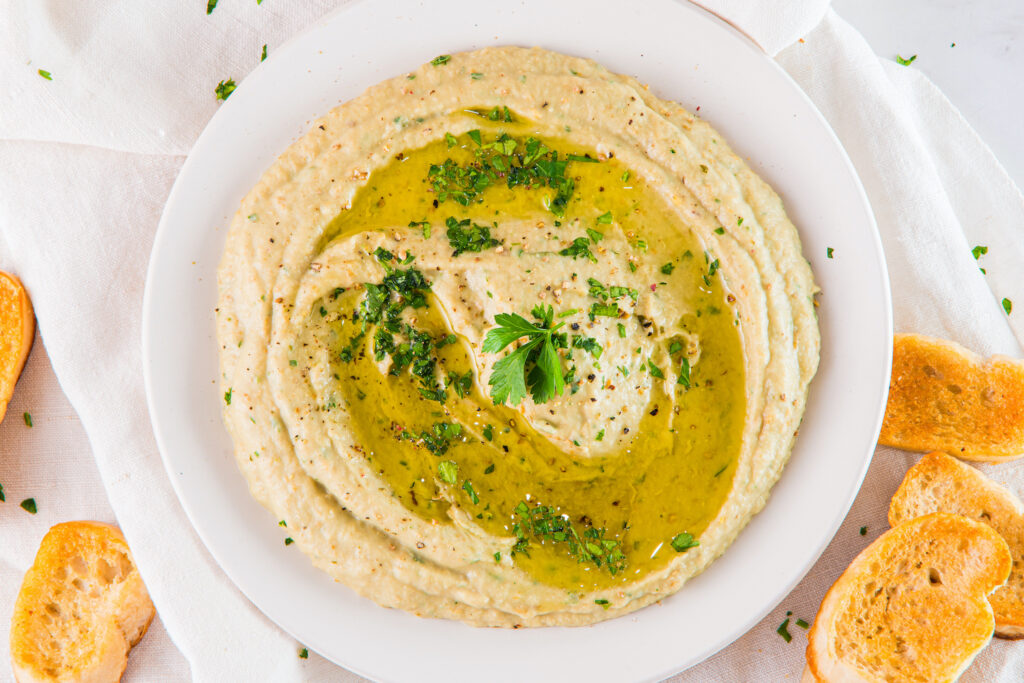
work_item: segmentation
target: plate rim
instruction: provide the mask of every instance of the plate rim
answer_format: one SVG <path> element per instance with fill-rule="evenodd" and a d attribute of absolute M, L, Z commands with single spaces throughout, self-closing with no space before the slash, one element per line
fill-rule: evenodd
<path fill-rule="evenodd" d="M 294 631 L 273 616 L 255 599 L 246 586 L 247 582 L 236 575 L 221 558 L 222 549 L 211 543 L 206 531 L 206 523 L 194 507 L 182 481 L 174 475 L 175 466 L 157 407 L 153 373 L 154 298 L 161 251 L 166 251 L 164 244 L 172 239 L 172 209 L 198 157 L 202 154 L 214 122 L 226 117 L 233 110 L 222 106 L 208 122 L 190 150 L 168 195 L 155 235 L 147 269 L 141 320 L 143 373 L 148 411 L 156 443 L 173 489 L 191 525 L 219 568 L 248 601 L 277 626 L 303 642 L 310 640 L 299 638 Z M 752 50 L 756 51 L 802 100 L 832 141 L 853 184 L 867 220 L 866 228 L 871 238 L 870 250 L 880 266 L 883 316 L 881 323 L 888 339 L 893 337 L 893 311 L 890 280 L 878 225 L 864 186 L 844 146 L 828 121 L 800 85 L 744 32 L 707 9 L 685 1 L 669 0 L 683 9 L 719 25 Z M 684 665 L 684 669 L 668 668 L 644 677 L 653 680 L 666 677 L 696 665 L 727 646 L 746 633 L 761 620 L 804 579 L 833 540 L 860 490 L 873 458 L 873 449 L 863 458 L 856 481 L 850 481 L 848 498 L 838 509 L 829 525 L 830 532 L 817 545 L 810 560 L 783 587 L 764 610 L 752 612 L 749 618 L 716 644 L 705 648 Z M 296 45 L 357 7 L 387 0 L 355 0 L 333 10 L 295 34 L 279 47 L 268 61 Z M 870 440 L 876 442 L 882 425 L 892 360 L 890 343 L 880 373 L 884 379 Z M 340 661 L 321 649 L 310 647 L 338 665 L 365 677 L 377 680 L 388 680 L 354 662 Z M 238 90 L 242 90 L 261 64 L 239 83 Z M 308 129 L 308 121 L 300 127 L 303 132 Z M 629 614 L 612 621 L 630 619 Z M 600 63 L 601 58 L 584 54 Z M 814 385 L 812 380 L 810 391 L 813 397 Z M 772 487 L 773 496 L 779 482 Z"/>

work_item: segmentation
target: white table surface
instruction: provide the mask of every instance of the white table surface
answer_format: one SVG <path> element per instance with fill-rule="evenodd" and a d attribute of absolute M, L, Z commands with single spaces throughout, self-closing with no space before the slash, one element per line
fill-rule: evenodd
<path fill-rule="evenodd" d="M 1019 188 L 1024 186 L 1024 129 L 1020 124 L 1024 103 L 1024 89 L 1019 87 L 1024 69 L 1024 4 L 1015 0 L 991 0 L 984 2 L 961 0 L 833 0 L 835 10 L 858 29 L 881 57 L 918 55 L 912 67 L 921 70 L 941 88 L 1000 159 Z M 37 339 L 6 417 L 0 428 L 0 481 L 7 496 L 2 522 L 2 538 L 41 538 L 50 522 L 41 514 L 33 516 L 17 508 L 19 501 L 33 496 L 42 511 L 51 500 L 73 501 L 74 519 L 114 520 L 81 423 L 59 387 L 42 343 Z M 188 680 L 188 667 L 157 620 L 130 658 L 125 681 Z M 18 566 L 0 565 L 0 641 L 7 643 L 8 620 L 23 570 L 30 563 L 38 546 L 27 544 L 20 550 Z M 18 466 L 20 458 L 46 458 L 54 464 L 48 480 L 30 482 Z M 21 415 L 31 413 L 34 427 L 28 429 Z M 11 675 L 5 664 L 0 666 L 0 682 Z"/>

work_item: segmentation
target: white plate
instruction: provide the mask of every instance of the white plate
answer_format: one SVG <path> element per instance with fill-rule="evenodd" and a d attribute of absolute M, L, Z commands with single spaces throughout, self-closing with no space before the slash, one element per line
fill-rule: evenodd
<path fill-rule="evenodd" d="M 222 568 L 259 609 L 309 647 L 353 671 L 382 680 L 450 680 L 472 675 L 489 681 L 546 680 L 624 681 L 662 678 L 702 660 L 744 633 L 793 589 L 830 541 L 853 501 L 873 452 L 888 388 L 892 324 L 887 274 L 871 210 L 850 162 L 825 120 L 788 76 L 743 35 L 699 8 L 670 0 L 545 0 L 534 2 L 364 0 L 342 8 L 278 50 L 242 83 L 201 134 L 170 194 L 155 241 L 144 302 L 143 331 L 145 380 L 155 434 L 171 481 L 197 531 Z M 722 558 L 671 598 L 628 616 L 586 628 L 521 630 L 474 629 L 458 623 L 423 619 L 375 606 L 313 568 L 303 554 L 285 546 L 275 519 L 251 498 L 233 460 L 231 443 L 222 425 L 214 327 L 215 273 L 230 216 L 267 166 L 320 115 L 370 86 L 441 54 L 500 44 L 533 45 L 596 59 L 613 71 L 636 76 L 661 95 L 700 111 L 782 196 L 822 288 L 820 315 L 823 344 L 821 363 L 793 457 L 765 507 Z"/>

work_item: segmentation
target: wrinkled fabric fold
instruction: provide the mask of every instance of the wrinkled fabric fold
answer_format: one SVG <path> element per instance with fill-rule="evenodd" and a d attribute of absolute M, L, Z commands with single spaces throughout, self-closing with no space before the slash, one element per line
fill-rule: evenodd
<path fill-rule="evenodd" d="M 140 326 L 145 269 L 164 201 L 189 149 L 218 105 L 212 93 L 220 80 L 241 78 L 258 64 L 263 42 L 270 50 L 342 2 L 221 4 L 209 18 L 199 5 L 93 1 L 73 3 L 0 1 L 0 63 L 0 93 L 5 93 L 0 127 L 0 267 L 18 273 L 33 296 L 41 334 L 61 385 L 82 421 L 112 508 L 130 543 L 166 629 L 192 670 L 159 673 L 163 680 L 355 680 L 359 678 L 316 657 L 300 661 L 297 644 L 262 615 L 230 582 L 199 541 L 175 496 L 154 443 L 143 390 Z M 896 329 L 952 338 L 984 353 L 1022 354 L 1024 319 L 1003 311 L 1003 297 L 1024 305 L 1024 199 L 993 155 L 947 99 L 919 71 L 879 59 L 857 32 L 828 8 L 828 1 L 743 3 L 706 0 L 703 5 L 754 39 L 800 85 L 833 127 L 862 180 L 876 214 L 892 280 Z M 804 632 L 790 624 L 794 642 L 786 644 L 775 631 L 788 612 L 810 621 L 825 592 L 852 558 L 884 529 L 887 501 L 915 456 L 880 447 L 853 510 L 822 558 L 779 607 L 737 642 L 674 680 L 699 681 L 796 680 L 803 666 Z M 997 640 L 961 680 L 1010 682 L 1024 667 L 1024 650 Z M 1023 493 L 1024 472 L 1011 464 L 983 469 Z M 983 275 L 970 251 L 974 245 L 988 245 Z M 46 481 L 46 462 L 31 464 L 38 481 Z M 5 591 L 15 572 L 0 573 Z"/>

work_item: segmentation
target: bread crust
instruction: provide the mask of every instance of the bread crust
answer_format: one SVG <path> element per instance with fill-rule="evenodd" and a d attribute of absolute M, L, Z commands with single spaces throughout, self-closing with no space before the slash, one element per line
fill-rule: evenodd
<path fill-rule="evenodd" d="M 129 651 L 144 635 L 155 614 L 155 610 L 133 561 L 126 541 L 117 527 L 99 522 L 79 521 L 55 525 L 43 539 L 32 567 L 27 571 L 17 598 L 11 624 L 10 647 L 13 672 L 18 683 L 50 683 L 58 681 L 106 682 L 119 680 L 125 669 Z"/>
<path fill-rule="evenodd" d="M 827 593 L 808 636 L 806 680 L 836 681 L 955 681 L 991 639 L 995 622 L 986 596 L 1005 581 L 1013 564 L 1009 549 L 1001 537 L 988 526 L 957 515 L 939 512 L 915 518 L 891 529 L 862 551 Z"/>
<path fill-rule="evenodd" d="M 943 451 L 967 460 L 996 462 L 1024 456 L 1024 361 L 1000 356 L 985 359 L 954 342 L 912 334 L 897 334 L 894 338 L 892 375 L 888 400 L 879 443 L 913 451 Z"/>
<path fill-rule="evenodd" d="M 1024 503 L 1009 490 L 999 485 L 974 468 L 943 453 L 933 452 L 924 456 L 907 473 L 901 485 L 892 498 L 889 510 L 889 523 L 894 526 L 911 518 L 938 511 L 961 515 L 985 524 L 997 531 L 1007 543 L 1013 556 L 1017 558 L 1024 558 Z M 1007 583 L 989 596 L 995 618 L 995 636 L 1006 639 L 1024 639 L 1024 566 L 1017 562 L 1012 568 Z"/>
<path fill-rule="evenodd" d="M 25 289 L 19 279 L 13 275 L 0 271 L 0 422 L 3 419 L 16 384 L 32 346 L 34 335 L 34 316 L 31 302 Z"/>

